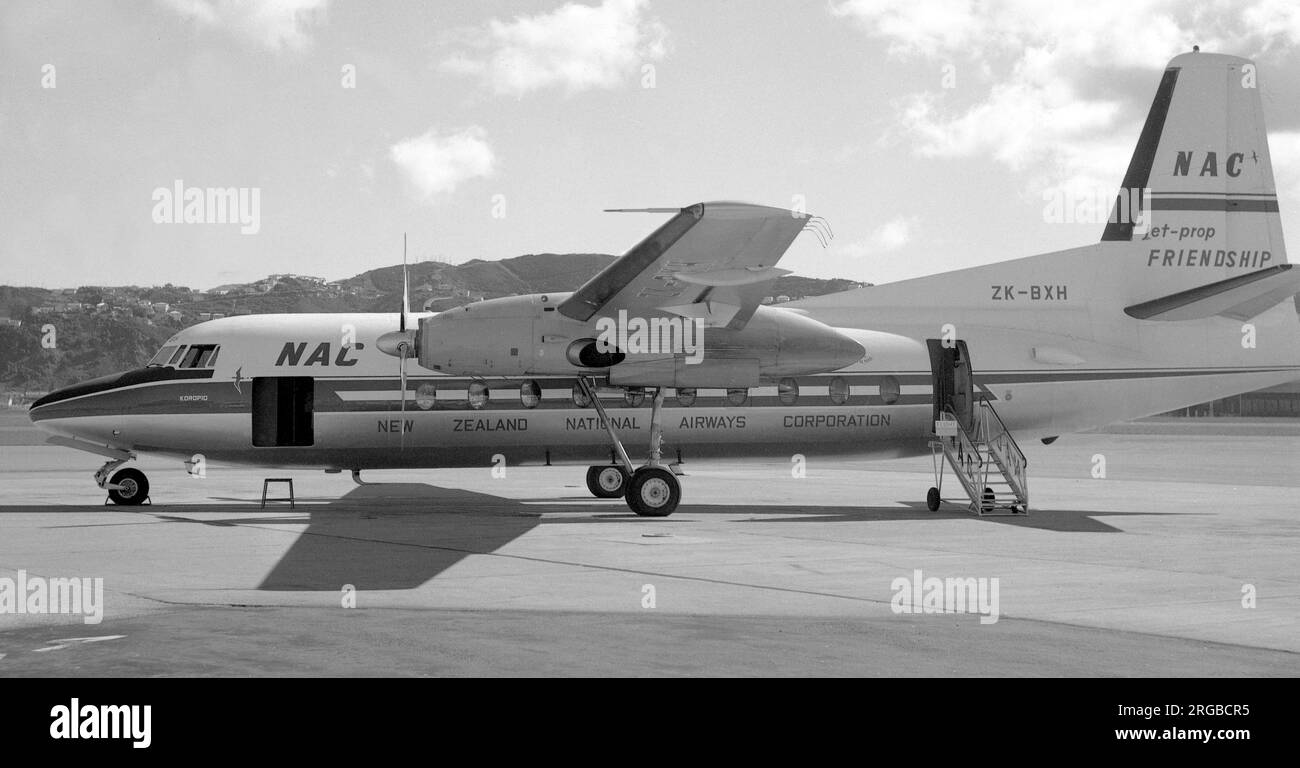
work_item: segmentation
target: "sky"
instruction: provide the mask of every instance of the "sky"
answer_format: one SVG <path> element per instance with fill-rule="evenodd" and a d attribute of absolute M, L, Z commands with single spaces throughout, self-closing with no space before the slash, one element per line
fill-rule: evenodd
<path fill-rule="evenodd" d="M 780 264 L 802 275 L 883 282 L 1082 245 L 1099 240 L 1102 224 L 1049 222 L 1043 212 L 1052 199 L 1109 198 L 1118 187 L 1166 61 L 1193 47 L 1256 59 L 1285 231 L 1300 238 L 1300 4 L 1292 0 L 1028 2 L 1024 0 L 633 0 L 433 2 L 341 2 L 337 0 L 190 0 L 45 2 L 22 0 L 0 4 L 0 285 L 180 285 L 203 288 L 288 272 L 338 279 L 399 262 L 405 232 L 412 261 L 497 259 L 542 252 L 624 252 L 664 221 L 665 214 L 601 212 L 604 208 L 681 206 L 719 198 L 799 208 L 827 219 L 835 236 L 826 248 L 811 234 L 800 235 Z M 244 209 L 208 210 L 210 189 L 234 190 Z M 205 200 L 185 222 L 185 195 Z"/>

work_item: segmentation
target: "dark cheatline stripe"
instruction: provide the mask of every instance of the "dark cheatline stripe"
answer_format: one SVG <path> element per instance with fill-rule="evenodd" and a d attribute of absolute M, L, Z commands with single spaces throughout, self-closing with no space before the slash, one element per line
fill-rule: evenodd
<path fill-rule="evenodd" d="M 1255 193 L 1237 192 L 1211 192 L 1191 190 L 1163 190 L 1158 192 L 1154 191 L 1150 194 L 1152 198 L 1172 198 L 1184 196 L 1197 197 L 1195 196 L 1256 198 L 1277 198 L 1276 192 Z"/>
<path fill-rule="evenodd" d="M 1150 201 L 1151 210 L 1170 211 L 1213 211 L 1236 212 L 1280 212 L 1277 199 L 1234 199 L 1226 198 L 1155 198 Z"/>
<path fill-rule="evenodd" d="M 50 393 L 40 398 L 30 406 L 31 410 L 73 398 L 119 389 L 135 385 L 165 381 L 180 380 L 211 379 L 215 372 L 211 369 L 176 369 L 160 366 L 153 366 L 117 373 L 88 380 Z"/>
<path fill-rule="evenodd" d="M 34 421 L 84 416 L 249 414 L 251 405 L 250 386 L 238 392 L 230 381 L 197 381 L 190 377 L 212 371 L 192 371 L 165 386 L 126 386 L 99 391 L 95 396 L 33 409 L 29 417 Z M 1300 365 L 1244 368 L 1088 370 L 1078 371 L 992 371 L 975 375 L 981 393 L 998 397 L 995 388 L 1007 385 L 1116 380 L 1142 378 L 1151 379 L 1291 371 L 1300 376 Z M 400 401 L 342 401 L 334 393 L 358 388 L 397 391 L 394 377 L 360 382 L 356 379 L 337 380 L 317 379 L 315 413 L 396 413 L 400 408 Z M 438 412 L 521 412 L 575 409 L 569 398 L 543 400 L 535 409 L 528 409 L 520 403 L 517 381 L 491 389 L 491 398 L 483 409 L 472 409 L 464 398 L 438 400 L 431 410 Z M 928 405 L 932 400 L 930 393 L 902 393 L 896 401 L 887 404 L 880 394 L 853 393 L 845 403 L 835 403 L 826 395 L 802 394 L 794 407 L 835 409 L 845 407 L 890 407 Z M 930 373 L 900 372 L 896 374 L 850 374 L 841 376 L 849 385 L 874 385 L 887 375 L 899 381 L 901 386 L 930 385 Z M 682 406 L 672 395 L 665 400 L 671 410 L 730 407 L 724 396 L 699 396 L 693 406 Z M 649 408 L 647 403 L 632 407 L 620 399 L 602 399 L 606 408 L 621 415 Z M 777 397 L 752 395 L 745 407 L 788 408 Z M 824 384 L 831 376 L 798 377 L 802 386 Z M 406 402 L 408 412 L 424 412 L 412 398 Z M 181 395 L 202 395 L 202 400 L 179 400 Z M 552 381 L 541 379 L 544 389 L 551 389 Z M 444 381 L 447 389 L 455 389 L 454 382 Z M 461 379 L 461 388 L 470 380 Z"/>
<path fill-rule="evenodd" d="M 1179 67 L 1165 70 L 1121 187 L 1126 190 L 1147 188 L 1156 152 L 1163 130 L 1179 73 Z M 1102 236 L 1102 241 L 1131 241 L 1133 233 L 1134 222 L 1119 223 L 1119 202 L 1118 199 Z"/>

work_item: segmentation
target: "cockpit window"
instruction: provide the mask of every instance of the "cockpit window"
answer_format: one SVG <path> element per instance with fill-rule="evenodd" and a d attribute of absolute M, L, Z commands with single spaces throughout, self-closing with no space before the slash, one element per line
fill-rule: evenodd
<path fill-rule="evenodd" d="M 188 347 L 185 345 L 180 345 L 167 363 L 168 365 L 175 366 L 178 364 L 183 357 Z"/>
<path fill-rule="evenodd" d="M 215 366 L 219 345 L 193 345 L 189 348 L 179 366 L 183 369 L 208 368 Z"/>
<path fill-rule="evenodd" d="M 163 366 L 169 363 L 173 355 L 179 348 L 175 345 L 169 345 L 161 348 L 150 360 L 147 365 L 151 367 L 156 366 Z"/>

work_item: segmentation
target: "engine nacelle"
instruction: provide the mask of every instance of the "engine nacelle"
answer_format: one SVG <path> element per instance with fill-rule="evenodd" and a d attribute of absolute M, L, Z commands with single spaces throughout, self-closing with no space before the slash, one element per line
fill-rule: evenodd
<path fill-rule="evenodd" d="M 667 312 L 644 318 L 628 318 L 624 311 L 616 317 L 595 316 L 585 322 L 569 318 L 555 310 L 568 294 L 539 294 L 484 301 L 459 307 L 422 320 L 418 337 L 418 361 L 422 367 L 455 375 L 508 376 L 607 373 L 612 384 L 620 386 L 735 387 L 757 386 L 760 380 L 833 371 L 863 360 L 867 353 L 861 345 L 839 331 L 793 310 L 760 306 L 742 330 L 709 327 Z"/>
<path fill-rule="evenodd" d="M 837 370 L 861 361 L 868 354 L 860 344 L 832 327 L 794 311 L 760 306 L 743 329 L 707 328 L 702 331 L 702 348 L 693 354 L 629 353 L 624 361 L 609 370 L 609 383 L 620 386 L 659 386 L 709 388 L 736 388 L 757 386 L 761 381 Z"/>
<path fill-rule="evenodd" d="M 547 306 L 554 307 L 552 295 L 537 294 L 482 301 L 451 309 L 421 320 L 418 349 L 418 363 L 425 368 L 457 375 L 520 375 L 531 371 L 531 364 L 538 351 L 534 325 Z M 570 369 L 562 345 L 557 352 L 558 362 L 565 370 Z"/>

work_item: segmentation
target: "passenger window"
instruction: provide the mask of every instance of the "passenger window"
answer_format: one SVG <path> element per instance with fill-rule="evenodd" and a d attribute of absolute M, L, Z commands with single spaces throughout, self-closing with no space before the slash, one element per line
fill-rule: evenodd
<path fill-rule="evenodd" d="M 884 403 L 891 405 L 895 403 L 900 399 L 901 393 L 901 388 L 898 379 L 892 376 L 885 376 L 880 385 L 880 395 Z"/>
<path fill-rule="evenodd" d="M 572 389 L 572 402 L 579 408 L 586 408 L 591 405 L 591 401 L 581 384 L 575 382 Z"/>
<path fill-rule="evenodd" d="M 537 407 L 541 400 L 541 389 L 539 384 L 533 380 L 529 380 L 522 383 L 520 389 L 520 395 L 521 403 L 527 408 L 531 409 Z"/>
<path fill-rule="evenodd" d="M 490 395 L 488 385 L 481 381 L 476 381 L 471 383 L 468 389 L 468 404 L 470 408 L 476 410 L 481 409 L 488 403 Z"/>
<path fill-rule="evenodd" d="M 778 384 L 778 394 L 780 402 L 785 405 L 794 405 L 797 401 L 799 394 L 799 385 L 795 379 L 786 377 L 780 380 Z"/>
<path fill-rule="evenodd" d="M 848 402 L 850 394 L 850 387 L 846 380 L 838 376 L 831 379 L 828 389 L 828 394 L 831 401 L 837 405 L 843 405 Z"/>

